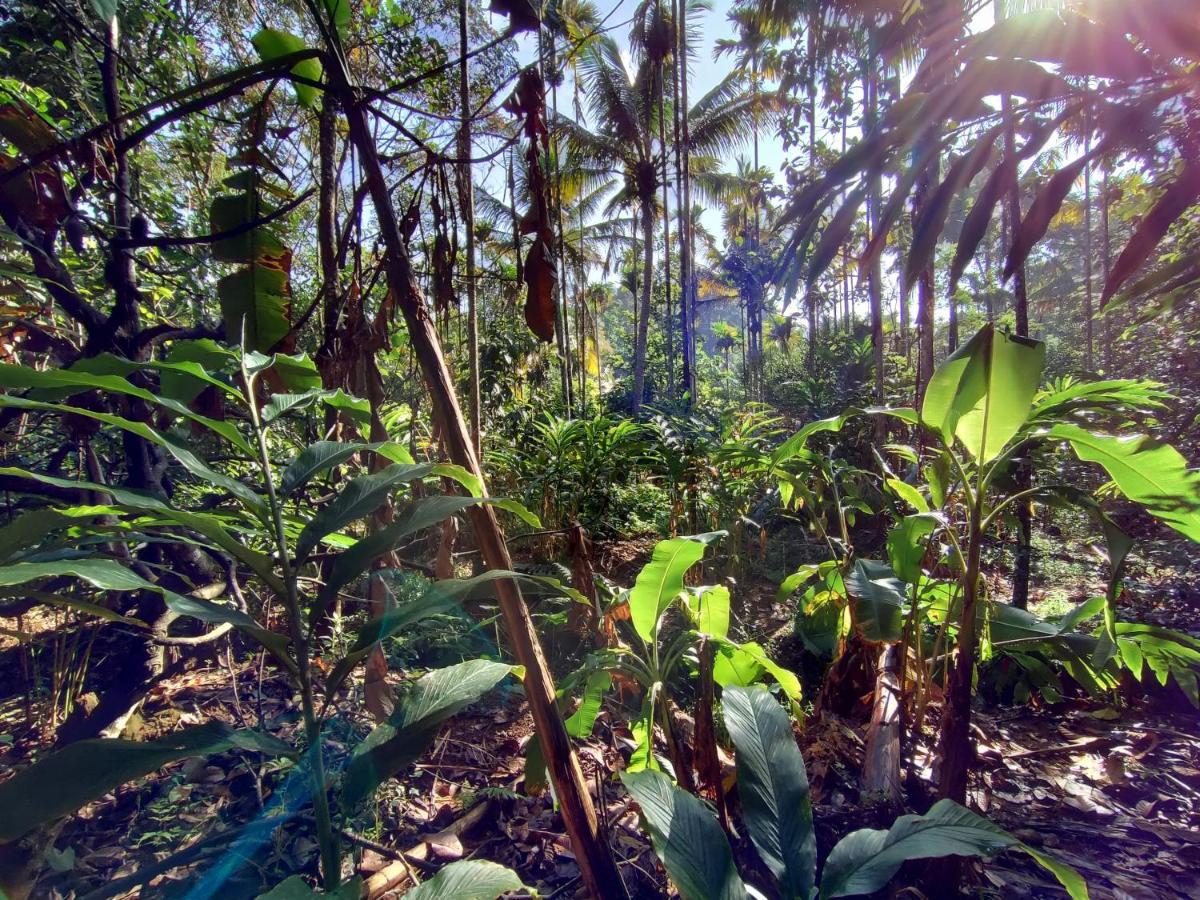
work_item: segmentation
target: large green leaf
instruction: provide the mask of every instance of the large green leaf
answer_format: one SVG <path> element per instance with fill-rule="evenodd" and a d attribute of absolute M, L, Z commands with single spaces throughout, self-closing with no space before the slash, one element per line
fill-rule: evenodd
<path fill-rule="evenodd" d="M 430 475 L 435 467 L 432 463 L 391 465 L 375 473 L 350 479 L 331 503 L 320 510 L 306 523 L 297 540 L 296 557 L 302 560 L 313 550 L 325 535 L 339 531 L 347 525 L 372 513 L 388 500 L 399 485 L 410 483 Z"/>
<path fill-rule="evenodd" d="M 268 735 L 250 731 L 236 731 L 221 723 L 215 722 L 184 730 L 151 742 L 104 739 L 79 741 L 47 755 L 0 784 L 0 843 L 14 840 L 36 827 L 68 814 L 124 783 L 148 774 L 167 764 L 182 758 L 212 754 L 236 747 L 279 755 L 290 755 L 291 748 Z"/>
<path fill-rule="evenodd" d="M 267 225 L 250 226 L 274 210 L 263 202 L 258 191 L 260 178 L 248 173 L 250 177 L 250 189 L 236 194 L 219 195 L 213 198 L 210 205 L 210 228 L 213 235 L 240 229 L 249 229 L 214 242 L 211 249 L 214 259 L 223 262 L 250 264 L 261 260 L 281 259 L 288 251 L 276 233 Z"/>
<path fill-rule="evenodd" d="M 994 459 L 1028 420 L 1044 364 L 1045 346 L 1041 342 L 998 332 L 990 322 L 949 358 L 936 370 L 928 383 L 921 411 L 921 420 L 949 442 L 956 436 L 974 459 L 981 463 Z"/>
<path fill-rule="evenodd" d="M 260 642 L 286 663 L 290 663 L 286 653 L 289 642 L 287 636 L 264 629 L 249 616 L 233 608 L 202 599 L 181 595 L 148 581 L 125 567 L 118 560 L 95 558 L 38 562 L 20 562 L 0 567 L 0 587 L 26 584 L 42 578 L 67 576 L 77 578 L 103 590 L 122 591 L 149 590 L 162 594 L 168 607 L 179 614 L 189 616 L 210 624 L 231 624 Z"/>
<path fill-rule="evenodd" d="M 477 498 L 454 495 L 434 495 L 406 505 L 391 523 L 356 542 L 337 556 L 332 569 L 318 596 L 317 606 L 322 607 L 334 600 L 337 592 L 363 574 L 378 558 L 396 547 L 403 538 L 436 524 L 468 507 L 484 501 Z"/>
<path fill-rule="evenodd" d="M 49 508 L 32 510 L 17 516 L 12 522 L 0 528 L 0 555 L 7 560 L 16 556 L 22 551 L 37 545 L 48 535 L 65 527 L 83 525 L 100 516 L 118 512 L 118 508 L 107 506 L 76 506 L 65 508 Z"/>
<path fill-rule="evenodd" d="M 899 817 L 888 831 L 861 829 L 846 836 L 834 847 L 826 861 L 821 877 L 820 894 L 822 898 L 868 894 L 882 889 L 905 861 L 950 855 L 971 856 L 990 856 L 1006 848 L 1022 849 L 1052 872 L 1073 899 L 1085 898 L 1089 895 L 1084 881 L 1075 870 L 1031 849 L 989 821 L 949 799 L 943 799 L 934 805 L 925 816 L 907 815 Z"/>
<path fill-rule="evenodd" d="M 226 338 L 230 343 L 248 349 L 268 351 L 281 341 L 290 331 L 291 300 L 288 274 L 281 268 L 256 263 L 242 268 L 218 280 L 217 289 Z"/>
<path fill-rule="evenodd" d="M 725 725 L 737 749 L 738 791 L 747 828 L 758 853 L 779 883 L 781 895 L 788 898 L 808 898 L 813 891 L 816 866 L 816 845 L 809 788 L 804 762 L 793 734 L 790 720 L 777 701 L 766 690 L 730 686 L 723 691 L 722 700 Z"/>
<path fill-rule="evenodd" d="M 375 452 L 397 463 L 410 464 L 414 462 L 408 450 L 399 442 L 351 443 L 328 441 L 318 441 L 306 447 L 287 466 L 280 477 L 279 488 L 281 496 L 288 496 L 301 488 L 313 477 L 345 461 L 355 454 L 362 452 Z"/>
<path fill-rule="evenodd" d="M 888 532 L 887 543 L 889 558 L 896 575 L 904 582 L 915 583 L 922 577 L 923 572 L 922 563 L 926 554 L 926 539 L 942 522 L 941 514 L 928 512 L 905 516 L 897 525 Z"/>
<path fill-rule="evenodd" d="M 701 633 L 719 639 L 724 639 L 729 631 L 731 601 L 729 589 L 722 585 L 704 587 L 693 600 L 697 607 L 696 618 L 696 627 Z"/>
<path fill-rule="evenodd" d="M 656 545 L 651 559 L 639 573 L 629 594 L 629 607 L 634 630 L 648 643 L 654 642 L 659 619 L 670 604 L 683 590 L 685 573 L 704 556 L 705 544 L 690 538 L 675 538 L 661 541 Z"/>
<path fill-rule="evenodd" d="M 320 892 L 306 883 L 301 875 L 292 875 L 267 892 L 259 895 L 255 900 L 319 900 L 323 898 L 330 900 L 360 900 L 363 893 L 362 877 L 356 877 L 344 882 L 332 893 Z"/>
<path fill-rule="evenodd" d="M 565 722 L 567 731 L 570 736 L 578 738 L 586 738 L 591 735 L 596 719 L 600 711 L 605 693 L 610 689 L 612 679 L 610 671 L 599 669 L 589 673 L 584 691 L 582 700 L 577 710 Z"/>
<path fill-rule="evenodd" d="M 38 393 L 28 398 L 6 397 L 3 401 L 8 405 L 88 415 L 93 411 L 46 401 L 65 399 L 74 394 L 95 390 L 131 396 L 159 406 L 201 425 L 225 439 L 249 457 L 254 452 L 232 423 L 216 420 L 199 414 L 169 396 L 163 396 L 133 384 L 116 372 L 152 367 L 132 363 L 110 356 L 102 356 L 93 361 L 82 361 L 70 369 L 56 369 L 38 370 L 23 366 L 0 365 L 0 387 L 8 389 L 31 389 Z M 215 379 L 203 377 L 203 371 L 187 363 L 153 366 L 187 374 L 208 383 L 221 383 Z M 127 419 L 107 422 L 123 428 Z M 231 395 L 240 398 L 240 392 L 233 391 Z M 92 416 L 98 419 L 103 413 L 97 413 Z"/>
<path fill-rule="evenodd" d="M 1053 426 L 1045 433 L 1048 438 L 1068 441 L 1079 459 L 1100 464 L 1128 498 L 1142 505 L 1153 515 L 1194 541 L 1200 542 L 1200 472 L 1188 468 L 1187 461 L 1174 447 L 1141 435 L 1119 437 L 1094 433 L 1072 424 L 1061 423 Z"/>
<path fill-rule="evenodd" d="M 470 579 L 447 579 L 431 583 L 418 599 L 390 607 L 382 616 L 368 622 L 362 626 L 355 641 L 346 656 L 336 664 L 326 682 L 326 694 L 331 696 L 349 673 L 369 652 L 374 645 L 425 618 L 454 610 L 467 599 L 481 599 L 493 596 L 494 582 L 510 578 L 528 591 L 540 591 L 548 595 L 567 596 L 579 603 L 582 595 L 550 578 L 535 576 L 504 570 L 490 570 Z M 393 574 L 393 570 L 377 570 L 372 576 L 387 579 Z"/>
<path fill-rule="evenodd" d="M 251 41 L 262 60 L 268 61 L 306 49 L 305 43 L 295 35 L 279 29 L 265 28 L 255 34 Z M 320 82 L 323 74 L 321 63 L 315 58 L 301 61 L 292 67 L 291 73 L 312 82 Z M 303 106 L 312 108 L 317 101 L 318 89 L 311 85 L 293 82 L 297 101 Z"/>
<path fill-rule="evenodd" d="M 866 640 L 879 643 L 895 643 L 901 639 L 904 625 L 907 586 L 896 577 L 890 566 L 873 560 L 860 559 L 855 562 L 852 570 L 845 582 L 851 599 L 852 616 L 856 627 Z"/>
<path fill-rule="evenodd" d="M 445 867 L 434 876 L 405 894 L 406 900 L 494 900 L 507 892 L 527 890 L 516 873 L 504 866 L 487 860 L 461 860 Z"/>
<path fill-rule="evenodd" d="M 638 804 L 656 852 L 683 900 L 744 900 L 748 895 L 735 866 L 728 841 L 716 818 L 698 798 L 679 788 L 663 773 L 647 769 L 639 772 L 622 772 L 621 780 Z"/>
<path fill-rule="evenodd" d="M 441 724 L 491 690 L 506 676 L 517 671 L 510 664 L 477 659 L 429 672 L 414 683 L 400 700 L 388 721 L 374 729 L 355 750 L 345 773 L 341 801 L 343 809 L 350 810 L 380 784 L 416 759 L 435 735 Z"/>
<path fill-rule="evenodd" d="M 251 487 L 211 468 L 179 441 L 160 432 L 146 423 L 83 408 L 43 402 L 9 395 L 0 395 L 0 407 L 13 407 L 53 412 L 65 415 L 76 415 L 102 422 L 123 429 L 165 449 L 189 472 L 201 480 L 225 489 L 260 516 L 265 515 L 265 505 L 262 499 Z"/>
<path fill-rule="evenodd" d="M 146 514 L 197 532 L 247 566 L 279 594 L 284 593 L 283 583 L 273 574 L 273 562 L 269 557 L 241 543 L 227 530 L 224 517 L 214 513 L 199 513 L 177 510 L 156 497 L 116 486 L 60 478 L 13 467 L 0 467 L 0 474 L 70 489 L 83 489 L 97 491 L 111 496 L 120 511 L 129 514 Z"/>

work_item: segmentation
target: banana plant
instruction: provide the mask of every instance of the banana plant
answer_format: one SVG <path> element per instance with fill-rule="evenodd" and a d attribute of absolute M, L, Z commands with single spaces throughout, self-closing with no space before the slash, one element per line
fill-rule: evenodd
<path fill-rule="evenodd" d="M 415 462 L 398 442 L 318 442 L 294 449 L 287 420 L 318 404 L 327 405 L 354 422 L 364 405 L 355 398 L 322 389 L 316 368 L 307 357 L 238 352 L 208 341 L 177 343 L 168 360 L 138 363 L 103 355 L 59 371 L 0 365 L 0 407 L 77 422 L 91 421 L 137 435 L 162 449 L 183 470 L 171 499 L 93 481 L 67 479 L 9 464 L 0 473 L 31 485 L 89 491 L 93 504 L 53 505 L 25 512 L 1 530 L 0 595 L 69 607 L 153 632 L 148 624 L 114 611 L 107 600 L 127 591 L 160 594 L 170 613 L 239 632 L 267 650 L 292 681 L 301 697 L 303 741 L 294 746 L 268 734 L 209 723 L 149 743 L 104 739 L 77 742 L 39 760 L 0 785 L 0 844 L 16 840 L 113 789 L 181 758 L 237 748 L 290 757 L 308 773 L 326 891 L 337 891 L 340 880 L 339 846 L 328 792 L 332 775 L 323 742 L 330 701 L 351 671 L 379 642 L 427 616 L 444 612 L 503 578 L 519 578 L 541 591 L 554 591 L 556 582 L 494 570 L 472 579 L 434 582 L 419 599 L 392 607 L 363 626 L 343 658 L 329 661 L 323 687 L 313 657 L 319 652 L 318 627 L 340 596 L 365 578 L 378 581 L 385 593 L 392 570 L 377 566 L 401 541 L 476 503 L 495 503 L 537 524 L 537 519 L 515 503 L 479 496 L 478 480 L 456 465 Z M 426 674 L 411 684 L 391 715 L 351 752 L 338 790 L 343 814 L 415 759 L 443 722 L 518 670 L 504 662 L 470 660 Z M 246 607 L 237 584 L 221 583 L 190 591 L 139 563 L 136 550 L 149 542 L 182 542 L 234 563 L 229 579 L 250 576 L 268 608 L 283 609 L 284 634 Z M 95 410 L 90 392 L 141 399 L 157 411 L 150 422 Z M 462 495 L 435 495 L 404 501 L 398 492 L 424 478 L 448 478 L 464 488 Z M 225 413 L 218 419 L 194 411 L 200 392 L 216 391 Z M 219 450 L 226 461 L 219 466 L 203 458 L 205 448 Z M 393 514 L 386 520 L 369 522 L 379 507 L 391 504 Z M 73 584 L 100 592 L 95 599 L 81 599 Z M 371 466 L 365 474 L 352 467 L 355 459 Z"/>
<path fill-rule="evenodd" d="M 1082 460 L 1102 466 L 1119 492 L 1186 537 L 1200 541 L 1200 473 L 1191 470 L 1177 449 L 1141 434 L 1111 434 L 1095 426 L 1096 414 L 1161 406 L 1166 397 L 1157 386 L 1125 381 L 1059 383 L 1039 392 L 1045 356 L 1043 343 L 1003 333 L 988 323 L 933 373 L 920 410 L 866 410 L 898 416 L 921 426 L 936 444 L 930 460 L 924 467 L 925 491 L 895 478 L 887 479 L 896 494 L 915 508 L 888 537 L 894 570 L 908 583 L 921 581 L 923 559 L 944 560 L 959 575 L 945 602 L 944 622 L 953 629 L 958 651 L 951 670 L 938 750 L 943 795 L 960 800 L 965 797 L 971 691 L 981 638 L 979 622 L 987 622 L 981 595 L 981 553 L 984 536 L 1020 504 L 1036 500 L 1081 502 L 1097 514 L 1110 540 L 1110 557 L 1118 563 L 1128 548 L 1091 498 L 1056 484 L 1040 484 L 1018 491 L 1006 490 L 1006 480 L 1019 460 L 1034 449 L 1066 444 Z M 804 444 L 812 434 L 839 430 L 861 410 L 851 410 L 838 417 L 809 424 L 775 451 L 776 465 L 786 473 L 786 461 L 809 452 Z M 880 580 L 864 571 L 858 600 L 874 602 L 880 613 Z M 1104 606 L 1110 644 L 1117 647 L 1111 590 Z M 934 543 L 945 541 L 945 556 Z M 894 627 L 887 637 L 900 640 Z"/>
<path fill-rule="evenodd" d="M 800 703 L 800 683 L 795 674 L 772 661 L 761 646 L 753 642 L 738 643 L 730 639 L 730 592 L 725 586 L 686 587 L 685 575 L 702 560 L 706 549 L 724 536 L 723 532 L 661 540 L 623 599 L 633 633 L 633 645 L 624 644 L 596 653 L 578 674 L 575 681 L 587 680 L 583 700 L 568 724 L 571 735 L 581 737 L 590 734 L 604 694 L 610 686 L 612 673 L 631 679 L 644 691 L 645 698 L 641 714 L 632 729 L 638 744 L 629 763 L 629 771 L 660 768 L 653 751 L 654 725 L 659 724 L 665 737 L 669 759 L 677 777 L 687 784 L 691 779 L 673 730 L 671 709 L 675 702 L 670 687 L 696 664 L 697 651 L 706 644 L 713 645 L 712 678 L 719 686 L 759 683 L 769 675 L 792 704 Z M 680 613 L 681 628 L 674 630 L 666 625 L 671 610 Z"/>
<path fill-rule="evenodd" d="M 804 761 L 795 740 L 790 719 L 775 698 L 762 688 L 730 686 L 723 691 L 724 723 L 736 749 L 736 770 L 745 829 L 759 858 L 770 873 L 773 885 L 760 888 L 745 882 L 723 828 L 701 800 L 675 786 L 663 773 L 652 771 L 623 772 L 622 781 L 640 807 L 643 824 L 661 861 L 683 900 L 740 900 L 772 891 L 785 900 L 811 900 L 870 894 L 885 888 L 906 861 L 950 856 L 989 857 L 1008 849 L 1021 850 L 1050 872 L 1074 900 L 1088 897 L 1086 883 L 1074 869 L 1033 848 L 967 808 L 947 798 L 939 801 L 924 815 L 901 815 L 888 830 L 860 829 L 841 839 L 831 850 L 819 872 L 811 801 Z"/>

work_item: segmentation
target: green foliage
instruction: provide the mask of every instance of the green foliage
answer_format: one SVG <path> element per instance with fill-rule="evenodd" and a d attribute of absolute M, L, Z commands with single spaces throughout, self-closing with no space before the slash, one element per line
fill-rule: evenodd
<path fill-rule="evenodd" d="M 375 728 L 355 750 L 345 772 L 341 803 L 348 812 L 379 785 L 415 760 L 433 738 L 442 723 L 482 697 L 509 674 L 523 674 L 509 664 L 484 660 L 471 660 L 458 665 L 433 671 L 418 679 L 399 702 L 387 722 Z"/>
<path fill-rule="evenodd" d="M 829 853 L 818 879 L 815 835 L 804 765 L 786 713 L 763 689 L 727 688 L 724 695 L 725 724 L 737 748 L 737 768 L 746 825 L 758 854 L 774 876 L 780 897 L 798 900 L 871 894 L 885 887 L 905 861 L 954 855 L 987 857 L 1009 848 L 1024 851 L 1056 877 L 1074 900 L 1088 897 L 1087 885 L 1076 870 L 1025 844 L 992 823 L 951 800 L 939 800 L 925 816 L 903 815 L 888 830 L 860 829 L 841 839 Z M 713 816 L 698 799 L 675 786 L 664 774 L 649 771 L 623 774 L 622 779 L 641 808 L 656 851 L 684 900 L 747 896 L 747 890 L 736 870 L 726 836 Z"/>
<path fill-rule="evenodd" d="M 655 849 L 683 900 L 742 900 L 748 896 L 744 885 L 737 871 L 730 848 L 719 823 L 699 799 L 675 786 L 669 777 L 660 772 L 647 770 L 638 772 L 628 771 L 621 773 L 622 781 L 638 804 Z"/>
<path fill-rule="evenodd" d="M 948 444 L 955 436 L 971 456 L 982 464 L 994 460 L 1028 420 L 1044 362 L 1044 345 L 1039 342 L 1000 333 L 988 324 L 938 368 L 929 381 L 921 411 L 922 422 L 937 431 Z"/>
<path fill-rule="evenodd" d="M 773 698 L 763 690 L 730 686 L 723 691 L 722 706 L 726 728 L 737 750 L 738 788 L 747 829 L 760 857 L 775 877 L 782 895 L 788 897 L 808 897 L 812 893 L 817 854 L 809 787 L 803 761 L 792 732 L 791 723 Z"/>
<path fill-rule="evenodd" d="M 70 813 L 126 782 L 145 776 L 172 762 L 188 757 L 214 754 L 234 748 L 274 755 L 293 755 L 291 748 L 269 735 L 247 730 L 237 731 L 215 722 L 184 730 L 155 741 L 141 742 L 113 739 L 101 739 L 78 741 L 48 755 L 0 784 L 0 800 L 6 812 L 0 827 L 0 843 L 15 840 L 33 829 Z"/>
<path fill-rule="evenodd" d="M 405 896 L 419 900 L 493 900 L 509 892 L 527 890 L 516 873 L 506 867 L 484 860 L 461 860 L 444 867 L 433 877 L 413 888 Z"/>

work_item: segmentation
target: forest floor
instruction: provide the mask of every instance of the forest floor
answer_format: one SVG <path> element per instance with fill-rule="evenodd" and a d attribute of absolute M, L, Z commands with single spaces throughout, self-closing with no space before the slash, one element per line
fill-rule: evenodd
<path fill-rule="evenodd" d="M 979 706 L 975 716 L 978 759 L 970 799 L 979 810 L 1026 842 L 1073 865 L 1085 876 L 1094 898 L 1200 897 L 1200 718 L 1182 699 L 1166 691 L 1136 699 L 1119 709 L 1079 696 L 1053 705 Z M 170 766 L 151 778 L 116 790 L 63 824 L 45 854 L 51 868 L 35 889 L 34 897 L 252 897 L 283 873 L 314 868 L 317 847 L 303 815 L 274 828 L 250 828 L 278 816 L 277 799 L 295 794 L 294 776 L 278 774 L 280 764 L 237 752 Z M 513 866 L 544 897 L 573 897 L 581 891 L 577 868 L 548 792 L 530 797 L 524 782 L 526 750 L 534 730 L 519 690 L 510 687 L 459 716 L 442 732 L 409 775 L 383 786 L 369 816 L 352 821 L 344 836 L 374 897 L 395 896 L 445 862 L 460 858 L 487 858 Z M 223 652 L 158 684 L 125 734 L 144 739 L 214 718 L 251 728 L 263 722 L 283 737 L 299 727 L 295 699 L 283 678 L 262 673 L 253 659 L 239 665 Z M 856 788 L 866 722 L 828 715 L 798 733 L 809 770 L 821 856 L 844 834 L 857 827 L 887 827 L 892 814 L 862 801 Z M 580 757 L 632 897 L 659 896 L 666 879 L 637 825 L 637 811 L 611 774 L 623 768 L 633 742 L 627 727 L 604 711 L 590 740 L 580 743 Z M 1058 897 L 1063 892 L 1022 854 L 1009 853 L 974 872 L 970 892 L 983 897 Z M 17 696 L 0 700 L 0 770 L 22 762 L 49 737 L 25 730 Z M 1136 599 L 1138 618 L 1176 626 L 1195 620 L 1195 597 L 1164 597 L 1165 585 L 1146 583 Z M 329 737 L 335 755 L 372 726 L 355 694 L 343 694 Z M 602 547 L 599 557 L 609 575 L 628 584 L 648 549 L 639 543 Z M 778 627 L 770 611 L 774 582 L 752 580 L 743 586 L 764 611 L 757 638 Z M 919 771 L 928 748 L 919 741 L 912 751 L 918 773 L 908 784 L 915 806 L 927 787 Z M 920 870 L 904 871 L 895 885 L 920 885 Z"/>

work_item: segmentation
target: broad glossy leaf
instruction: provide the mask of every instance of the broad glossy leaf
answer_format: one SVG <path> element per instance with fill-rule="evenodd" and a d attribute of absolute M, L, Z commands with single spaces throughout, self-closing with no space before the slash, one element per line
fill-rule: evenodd
<path fill-rule="evenodd" d="M 342 883 L 338 889 L 331 893 L 320 892 L 312 887 L 299 875 L 292 875 L 267 892 L 258 896 L 255 900 L 319 900 L 323 898 L 330 900 L 359 900 L 363 892 L 362 878 L 356 877 Z"/>
<path fill-rule="evenodd" d="M 736 868 L 727 839 L 715 817 L 699 799 L 675 786 L 669 777 L 660 772 L 645 770 L 638 772 L 622 772 L 621 779 L 639 806 L 654 846 L 682 900 L 744 900 L 748 895 Z"/>
<path fill-rule="evenodd" d="M 670 604 L 683 590 L 685 573 L 704 556 L 705 544 L 685 537 L 661 541 L 656 545 L 651 559 L 639 573 L 629 594 L 629 606 L 633 625 L 638 634 L 648 643 L 654 642 L 660 617 Z"/>
<path fill-rule="evenodd" d="M 889 488 L 901 499 L 910 505 L 919 513 L 929 513 L 929 506 L 928 502 L 918 488 L 897 478 L 888 478 L 886 482 Z"/>
<path fill-rule="evenodd" d="M 5 811 L 0 820 L 0 841 L 14 840 L 36 827 L 66 815 L 124 783 L 149 774 L 167 764 L 183 758 L 213 754 L 236 747 L 278 755 L 290 755 L 292 751 L 287 745 L 267 735 L 248 731 L 234 731 L 222 723 L 215 722 L 184 730 L 151 742 L 104 739 L 78 741 L 45 756 L 0 784 L 0 807 Z"/>
<path fill-rule="evenodd" d="M 926 554 L 926 539 L 941 523 L 940 515 L 932 513 L 919 513 L 904 517 L 897 525 L 888 532 L 887 543 L 889 558 L 895 574 L 902 581 L 915 584 L 922 576 L 922 562 Z"/>
<path fill-rule="evenodd" d="M 287 248 L 270 226 L 260 224 L 255 227 L 248 227 L 253 223 L 258 222 L 274 210 L 264 202 L 258 190 L 257 178 L 251 178 L 250 189 L 239 193 L 220 195 L 213 198 L 210 205 L 210 232 L 216 234 L 242 229 L 241 233 L 215 241 L 210 245 L 214 259 L 223 262 L 250 264 L 264 259 L 280 258 L 287 252 Z"/>
<path fill-rule="evenodd" d="M 302 487 L 313 477 L 347 460 L 357 453 L 375 452 L 396 463 L 414 464 L 408 449 L 398 442 L 358 443 L 349 443 L 330 441 L 318 441 L 308 446 L 289 463 L 280 477 L 279 488 L 281 496 L 288 496 Z"/>
<path fill-rule="evenodd" d="M 251 41 L 262 61 L 268 61 L 306 49 L 305 43 L 295 35 L 279 29 L 265 28 L 254 35 Z M 320 82 L 323 75 L 321 63 L 315 58 L 296 63 L 291 70 L 292 74 L 313 82 Z M 312 108 L 317 102 L 318 89 L 311 85 L 292 82 L 297 101 L 303 106 Z"/>
<path fill-rule="evenodd" d="M 861 829 L 846 836 L 831 851 L 821 875 L 820 894 L 822 898 L 868 894 L 883 889 L 905 861 L 950 855 L 973 856 L 990 856 L 1009 847 L 1023 850 L 1052 872 L 1074 899 L 1079 900 L 1088 896 L 1084 881 L 1075 870 L 1031 850 L 1014 837 L 987 820 L 949 799 L 937 801 L 926 816 L 905 815 L 898 818 L 889 830 Z"/>
<path fill-rule="evenodd" d="M 781 895 L 790 898 L 808 898 L 813 892 L 816 866 L 816 844 L 808 782 L 803 759 L 796 742 L 790 719 L 774 698 L 766 690 L 731 686 L 722 692 L 722 706 L 726 728 L 736 747 L 737 785 L 747 829 L 760 856 L 779 883 Z"/>
<path fill-rule="evenodd" d="M 280 342 L 291 330 L 291 300 L 288 273 L 280 268 L 257 263 L 241 268 L 219 280 L 217 288 L 226 338 L 231 344 L 257 350 L 268 351 Z"/>
<path fill-rule="evenodd" d="M 1114 436 L 1092 433 L 1076 425 L 1063 423 L 1055 425 L 1045 433 L 1050 439 L 1067 440 L 1080 459 L 1100 464 L 1127 497 L 1143 506 L 1153 515 L 1194 541 L 1200 542 L 1200 472 L 1189 469 L 1185 458 L 1169 444 L 1159 443 L 1144 435 Z"/>
<path fill-rule="evenodd" d="M 853 619 L 858 630 L 866 640 L 878 643 L 895 643 L 902 638 L 907 602 L 907 585 L 898 579 L 890 567 L 877 561 L 858 559 L 846 580 L 846 586 L 850 594 Z"/>
<path fill-rule="evenodd" d="M 698 606 L 696 621 L 696 629 L 702 633 L 719 639 L 727 636 L 729 627 L 731 602 L 729 588 L 719 585 L 702 588 L 695 600 Z"/>
<path fill-rule="evenodd" d="M 359 476 L 348 481 L 333 501 L 319 511 L 306 523 L 297 540 L 296 557 L 302 560 L 313 550 L 324 536 L 339 531 L 349 524 L 370 515 L 389 499 L 398 487 L 431 475 L 434 463 L 392 465 L 371 474 Z"/>
<path fill-rule="evenodd" d="M 820 567 L 816 564 L 803 564 L 797 570 L 783 579 L 775 595 L 775 602 L 780 603 L 788 599 L 801 587 L 820 573 Z"/>
<path fill-rule="evenodd" d="M 955 436 L 978 462 L 985 463 L 995 458 L 1028 420 L 1044 363 L 1045 345 L 1039 341 L 998 333 L 990 322 L 949 358 L 935 371 L 928 384 L 921 412 L 922 422 L 940 433 L 948 443 Z"/>
<path fill-rule="evenodd" d="M 413 683 L 398 703 L 395 711 L 387 722 L 375 728 L 355 750 L 345 773 L 341 801 L 343 809 L 349 811 L 379 785 L 417 758 L 443 722 L 478 700 L 515 669 L 509 664 L 484 660 L 470 660 L 463 663 L 429 672 Z"/>
<path fill-rule="evenodd" d="M 505 866 L 486 860 L 461 860 L 450 864 L 441 870 L 433 877 L 423 882 L 404 895 L 408 900 L 494 900 L 507 892 L 527 890 L 516 873 Z M 347 0 L 334 0 L 343 3 Z"/>
<path fill-rule="evenodd" d="M 578 708 L 566 721 L 566 728 L 569 735 L 576 738 L 586 738 L 591 735 L 596 719 L 600 711 L 605 693 L 610 689 L 612 679 L 609 671 L 602 669 L 589 673 L 581 702 Z"/>

